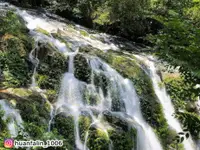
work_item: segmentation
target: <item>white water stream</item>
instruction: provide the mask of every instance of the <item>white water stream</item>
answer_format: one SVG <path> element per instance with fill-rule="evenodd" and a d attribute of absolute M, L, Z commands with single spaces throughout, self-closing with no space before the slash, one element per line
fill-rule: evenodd
<path fill-rule="evenodd" d="M 0 108 L 1 108 L 0 110 L 3 110 L 4 114 L 3 118 L 2 118 L 5 122 L 8 118 L 9 122 L 7 125 L 7 127 L 10 133 L 11 137 L 17 137 L 19 130 L 19 128 L 23 129 L 22 123 L 23 123 L 22 119 L 18 111 L 18 110 L 15 109 L 10 106 L 6 100 L 0 100 Z"/>
<path fill-rule="evenodd" d="M 170 127 L 176 131 L 178 133 L 182 132 L 183 130 L 179 121 L 174 117 L 175 111 L 175 110 L 169 95 L 168 95 L 165 87 L 160 87 L 159 84 L 161 81 L 160 77 L 157 73 L 157 70 L 155 66 L 156 59 L 151 56 L 150 57 L 146 57 L 137 55 L 133 55 L 137 58 L 145 63 L 145 65 L 147 65 L 150 72 L 150 76 L 152 80 L 154 89 L 157 96 L 163 108 L 164 114 L 167 121 Z M 190 137 L 189 139 L 185 139 L 183 143 L 185 150 L 196 150 L 195 145 Z"/>

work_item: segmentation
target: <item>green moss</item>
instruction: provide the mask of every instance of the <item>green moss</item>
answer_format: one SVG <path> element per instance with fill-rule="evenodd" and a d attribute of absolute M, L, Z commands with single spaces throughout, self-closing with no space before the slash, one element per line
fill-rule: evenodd
<path fill-rule="evenodd" d="M 75 69 L 74 73 L 75 77 L 82 81 L 86 82 L 87 83 L 91 82 L 90 79 L 91 74 L 91 70 L 88 63 L 87 62 L 86 58 L 82 55 L 78 54 L 77 54 L 74 59 L 74 63 Z"/>
<path fill-rule="evenodd" d="M 45 107 L 46 103 L 41 96 L 37 93 L 33 93 L 29 96 L 25 98 L 27 99 L 22 99 L 17 101 L 17 106 L 16 104 L 17 109 L 19 109 L 23 120 L 28 123 L 31 123 L 36 126 L 44 126 L 44 128 L 47 128 L 47 126 L 49 118 L 49 110 L 46 106 Z"/>
<path fill-rule="evenodd" d="M 67 48 L 71 49 L 72 44 L 66 41 L 68 40 L 64 39 L 64 37 L 63 37 L 58 33 L 52 33 L 51 35 L 55 38 L 59 40 L 60 42 L 64 43 L 67 47 Z"/>
<path fill-rule="evenodd" d="M 9 87 L 14 87 L 27 86 L 30 82 L 30 72 L 28 64 L 26 58 L 26 50 L 20 39 L 16 38 L 13 38 L 6 40 L 7 45 L 6 49 L 8 50 L 2 52 L 1 50 L 0 52 L 2 57 L 4 57 L 1 65 L 1 69 L 3 72 L 3 81 L 1 86 L 8 88 Z M 1 60 L 3 59 L 1 58 L 0 58 Z"/>
<path fill-rule="evenodd" d="M 84 96 L 84 103 L 91 105 L 97 105 L 99 101 L 99 97 L 96 93 L 91 91 L 86 88 L 84 91 L 83 98 Z"/>
<path fill-rule="evenodd" d="M 108 112 L 104 112 L 103 115 L 104 115 L 103 119 L 111 125 L 112 127 L 122 131 L 127 132 L 129 131 L 129 125 L 125 119 L 123 121 L 123 119 L 116 116 L 114 116 L 110 113 Z"/>
<path fill-rule="evenodd" d="M 1 60 L 0 69 L 3 73 L 3 77 L 0 86 L 6 88 L 10 87 L 14 87 L 27 86 L 30 82 L 30 75 L 29 62 L 27 61 L 27 57 L 29 52 L 32 48 L 32 40 L 28 35 L 28 31 L 22 19 L 12 12 L 8 11 L 6 14 L 6 16 L 1 18 L 0 28 L 0 32 L 2 36 L 0 36 L 2 43 L 0 46 L 0 62 Z"/>
<path fill-rule="evenodd" d="M 59 90 L 60 82 L 62 75 L 66 72 L 67 68 L 66 69 L 67 63 L 66 65 L 66 60 L 65 56 L 51 48 L 51 47 L 47 45 L 43 45 L 39 50 L 40 56 L 40 61 L 39 65 L 37 69 L 37 74 L 36 79 L 38 82 L 38 86 L 43 89 L 54 90 L 58 91 Z M 40 53 L 43 52 L 43 55 Z"/>
<path fill-rule="evenodd" d="M 90 150 L 105 150 L 109 149 L 109 139 L 105 132 L 104 131 L 100 129 L 90 128 L 89 133 L 88 142 L 87 140 L 87 145 Z"/>
<path fill-rule="evenodd" d="M 32 93 L 32 91 L 28 89 L 22 88 L 15 88 L 13 89 L 8 89 L 10 92 L 17 96 L 22 97 L 27 97 L 31 95 Z"/>
<path fill-rule="evenodd" d="M 110 144 L 111 142 L 113 146 L 113 149 L 122 150 L 129 150 L 135 148 L 136 148 L 137 144 L 136 140 L 137 138 L 136 134 L 136 129 L 135 129 L 131 127 L 130 126 L 125 119 L 117 117 L 118 116 L 113 116 L 112 114 L 108 112 L 104 112 L 104 117 L 103 117 L 105 121 L 109 123 L 109 125 L 113 128 L 109 130 L 108 131 L 110 140 Z"/>
<path fill-rule="evenodd" d="M 79 118 L 79 122 L 80 134 L 81 140 L 84 141 L 85 139 L 86 133 L 89 129 L 90 126 L 92 122 L 91 123 L 91 118 L 87 116 L 80 116 Z"/>
<path fill-rule="evenodd" d="M 80 30 L 80 34 L 86 37 L 90 36 L 89 35 L 85 30 Z"/>
<path fill-rule="evenodd" d="M 26 35 L 23 33 L 27 33 L 28 30 L 27 29 L 23 20 L 13 12 L 11 11 L 7 11 L 5 16 L 1 16 L 0 31 L 1 33 L 6 34 L 6 33 L 19 37 L 20 39 L 25 37 Z"/>
<path fill-rule="evenodd" d="M 39 32 L 45 35 L 50 36 L 49 32 L 41 28 L 37 27 L 35 30 L 38 32 Z"/>
<path fill-rule="evenodd" d="M 47 92 L 45 94 L 47 95 L 47 99 L 52 103 L 54 103 L 57 99 L 57 92 L 54 90 L 47 90 Z"/>
<path fill-rule="evenodd" d="M 75 142 L 74 131 L 74 122 L 73 117 L 66 117 L 60 114 L 61 115 L 58 115 L 56 116 L 54 122 L 55 120 L 55 123 L 53 127 L 57 129 L 58 133 L 64 137 L 69 145 L 68 144 L 69 148 L 68 146 L 67 149 L 72 150 L 74 149 Z"/>
<path fill-rule="evenodd" d="M 112 142 L 114 148 L 112 149 L 121 150 L 130 150 L 134 148 L 136 148 L 137 144 L 136 143 L 136 131 L 134 129 L 130 129 L 130 131 L 126 132 L 125 132 L 121 130 L 110 130 L 109 132 L 110 138 Z"/>

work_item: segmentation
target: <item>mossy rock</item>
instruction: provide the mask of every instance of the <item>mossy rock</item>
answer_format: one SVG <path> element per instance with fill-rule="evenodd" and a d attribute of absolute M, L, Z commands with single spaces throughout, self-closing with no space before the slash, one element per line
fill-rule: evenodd
<path fill-rule="evenodd" d="M 104 117 L 103 117 L 105 121 L 109 122 L 109 124 L 113 127 L 118 129 L 119 130 L 123 130 L 121 131 L 128 132 L 129 130 L 129 125 L 125 119 L 123 121 L 123 119 L 116 116 L 112 115 L 113 114 L 107 111 L 103 113 Z"/>
<path fill-rule="evenodd" d="M 108 95 L 107 90 L 108 92 L 109 84 L 110 84 L 108 79 L 104 74 L 100 72 L 101 73 L 93 72 L 94 76 L 94 83 L 96 87 L 97 90 L 101 90 L 99 89 L 100 87 L 103 92 L 104 96 L 107 96 Z"/>
<path fill-rule="evenodd" d="M 84 30 L 80 30 L 80 34 L 83 36 L 88 37 L 89 35 L 89 33 L 88 32 Z"/>
<path fill-rule="evenodd" d="M 56 102 L 58 96 L 58 92 L 54 90 L 47 90 L 45 94 L 47 95 L 47 98 L 49 102 L 53 104 L 54 103 Z"/>
<path fill-rule="evenodd" d="M 98 99 L 100 99 L 98 94 L 95 92 L 94 93 L 94 89 L 89 89 L 89 87 L 87 88 L 85 88 L 83 96 L 85 98 L 83 99 L 85 104 L 92 105 L 90 106 L 94 105 L 94 106 L 98 104 L 100 100 Z M 93 88 L 92 86 L 91 88 Z"/>
<path fill-rule="evenodd" d="M 127 121 L 124 119 L 117 116 L 112 115 L 112 113 L 106 112 L 104 112 L 104 120 L 108 122 L 109 122 L 110 126 L 111 124 L 112 129 L 108 131 L 110 140 L 111 140 L 113 147 L 113 149 L 120 150 L 129 150 L 135 148 L 136 148 L 137 144 L 137 136 L 136 129 L 135 129 L 129 125 Z"/>
<path fill-rule="evenodd" d="M 51 34 L 54 38 L 59 40 L 61 42 L 65 44 L 68 49 L 71 49 L 72 48 L 72 44 L 69 42 L 67 42 L 67 39 L 66 39 L 58 33 L 51 33 Z"/>
<path fill-rule="evenodd" d="M 134 148 L 135 150 L 137 146 L 136 137 L 136 130 L 134 129 L 129 129 L 128 133 L 121 130 L 110 130 L 109 132 L 110 140 L 111 140 L 113 145 L 113 149 L 118 150 L 129 150 Z"/>
<path fill-rule="evenodd" d="M 10 91 L 9 92 L 17 96 L 22 97 L 26 97 L 30 96 L 33 92 L 29 89 L 23 88 L 12 88 L 14 89 L 11 88 L 6 90 Z"/>
<path fill-rule="evenodd" d="M 91 82 L 91 70 L 89 65 L 86 59 L 83 55 L 79 54 L 77 54 L 74 59 L 74 65 L 75 67 L 74 74 L 76 78 L 84 82 L 89 83 Z"/>
<path fill-rule="evenodd" d="M 109 148 L 109 138 L 103 130 L 99 129 L 98 129 L 91 127 L 89 131 L 89 134 L 87 142 L 87 147 L 91 150 L 108 150 Z"/>
<path fill-rule="evenodd" d="M 66 139 L 67 143 L 69 143 L 68 147 L 69 146 L 68 148 L 67 146 L 67 149 L 72 150 L 74 149 L 75 145 L 74 127 L 74 121 L 72 116 L 70 116 L 66 117 L 66 116 L 62 114 L 58 114 L 60 115 L 55 116 L 54 122 L 55 122 L 53 125 L 53 130 L 54 128 L 58 130 L 59 135 L 61 135 Z"/>
<path fill-rule="evenodd" d="M 35 30 L 38 32 L 39 32 L 45 35 L 50 36 L 50 33 L 47 31 L 39 27 L 38 26 Z"/>
<path fill-rule="evenodd" d="M 40 61 L 39 65 L 37 69 L 37 74 L 36 78 L 38 82 L 39 87 L 43 89 L 54 90 L 58 91 L 60 87 L 60 83 L 62 76 L 67 70 L 67 61 L 64 55 L 63 55 L 59 52 L 53 49 L 48 45 L 44 45 L 40 47 L 38 54 Z M 42 52 L 40 57 L 40 51 Z"/>
<path fill-rule="evenodd" d="M 26 131 L 29 132 L 30 136 L 37 139 L 39 137 L 47 130 L 47 125 L 50 118 L 49 115 L 49 109 L 47 106 L 47 102 L 41 97 L 39 93 L 33 92 L 29 91 L 31 90 L 23 89 L 15 89 L 11 91 L 12 93 L 11 98 L 13 99 L 14 97 L 16 105 L 16 109 L 18 109 L 22 118 L 24 122 L 24 126 Z M 18 98 L 16 100 L 15 96 L 17 96 L 18 94 Z"/>
<path fill-rule="evenodd" d="M 80 135 L 82 141 L 84 141 L 86 136 L 86 132 L 89 131 L 90 126 L 92 122 L 91 118 L 88 116 L 83 116 L 83 115 L 79 117 L 79 121 Z"/>

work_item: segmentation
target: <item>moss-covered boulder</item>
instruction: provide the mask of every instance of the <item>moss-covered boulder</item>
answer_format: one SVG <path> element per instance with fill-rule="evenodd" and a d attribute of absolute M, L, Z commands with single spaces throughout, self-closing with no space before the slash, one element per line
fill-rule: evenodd
<path fill-rule="evenodd" d="M 8 100 L 12 106 L 19 110 L 19 112 L 24 122 L 24 128 L 26 132 L 28 132 L 31 137 L 35 139 L 42 136 L 44 132 L 46 132 L 48 128 L 48 124 L 50 117 L 49 113 L 50 115 L 49 103 L 45 101 L 42 96 L 38 93 L 27 89 L 22 88 L 18 89 L 14 88 L 16 89 L 9 89 L 2 91 L 0 91 L 0 95 Z"/>
<path fill-rule="evenodd" d="M 82 141 L 84 141 L 85 140 L 87 131 L 89 131 L 90 126 L 92 122 L 92 120 L 89 116 L 85 116 L 83 115 L 79 117 L 79 121 L 80 135 Z"/>
<path fill-rule="evenodd" d="M 37 58 L 38 57 L 40 61 L 37 70 L 37 74 L 36 79 L 38 83 L 38 86 L 43 89 L 54 90 L 58 91 L 60 87 L 60 83 L 62 76 L 67 70 L 67 60 L 65 56 L 56 50 L 52 48 L 49 44 L 42 44 L 42 42 L 39 46 L 37 54 Z"/>
<path fill-rule="evenodd" d="M 86 59 L 83 55 L 79 54 L 77 54 L 74 59 L 74 65 L 75 67 L 74 74 L 76 78 L 87 83 L 90 83 L 91 81 L 91 70 L 88 63 Z"/>
<path fill-rule="evenodd" d="M 53 128 L 57 129 L 58 133 L 63 136 L 66 141 L 67 145 L 67 149 L 72 150 L 74 149 L 75 145 L 74 127 L 74 120 L 72 116 L 70 116 L 66 117 L 66 116 L 62 114 L 58 114 L 60 115 L 55 116 L 53 127 Z"/>
<path fill-rule="evenodd" d="M 87 145 L 90 150 L 108 150 L 109 148 L 109 138 L 106 132 L 100 129 L 95 128 L 91 127 L 89 131 L 88 142 L 87 140 Z"/>
<path fill-rule="evenodd" d="M 137 146 L 136 137 L 136 132 L 135 130 L 131 128 L 128 132 L 125 132 L 121 130 L 110 130 L 109 132 L 110 140 L 112 141 L 113 149 L 118 150 L 129 150 L 134 148 L 135 150 Z"/>

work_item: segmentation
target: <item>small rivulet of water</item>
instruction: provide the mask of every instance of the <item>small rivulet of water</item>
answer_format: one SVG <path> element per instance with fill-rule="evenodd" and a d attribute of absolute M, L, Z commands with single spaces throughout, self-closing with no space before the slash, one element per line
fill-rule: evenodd
<path fill-rule="evenodd" d="M 2 119 L 5 120 L 3 121 L 9 120 L 7 126 L 8 129 L 11 136 L 12 137 L 17 137 L 18 133 L 20 129 L 23 129 L 23 125 L 22 124 L 23 122 L 21 117 L 18 111 L 19 110 L 15 110 L 17 109 L 12 108 L 6 100 L 0 100 L 0 110 L 3 110 L 4 114 Z"/>
<path fill-rule="evenodd" d="M 164 86 L 162 87 L 159 86 L 159 82 L 160 84 L 161 82 L 160 76 L 157 74 L 157 70 L 155 66 L 156 59 L 151 56 L 145 56 L 133 55 L 137 58 L 145 63 L 146 66 L 148 66 L 148 70 L 150 70 L 146 72 L 151 72 L 147 75 L 149 75 L 153 83 L 153 86 L 156 94 L 163 108 L 165 117 L 169 126 L 173 129 L 178 133 L 182 132 L 183 130 L 180 123 L 174 116 L 175 110 L 171 100 L 168 94 L 167 93 L 166 89 Z M 185 150 L 196 150 L 195 145 L 191 138 L 187 139 L 185 139 L 183 143 Z"/>

